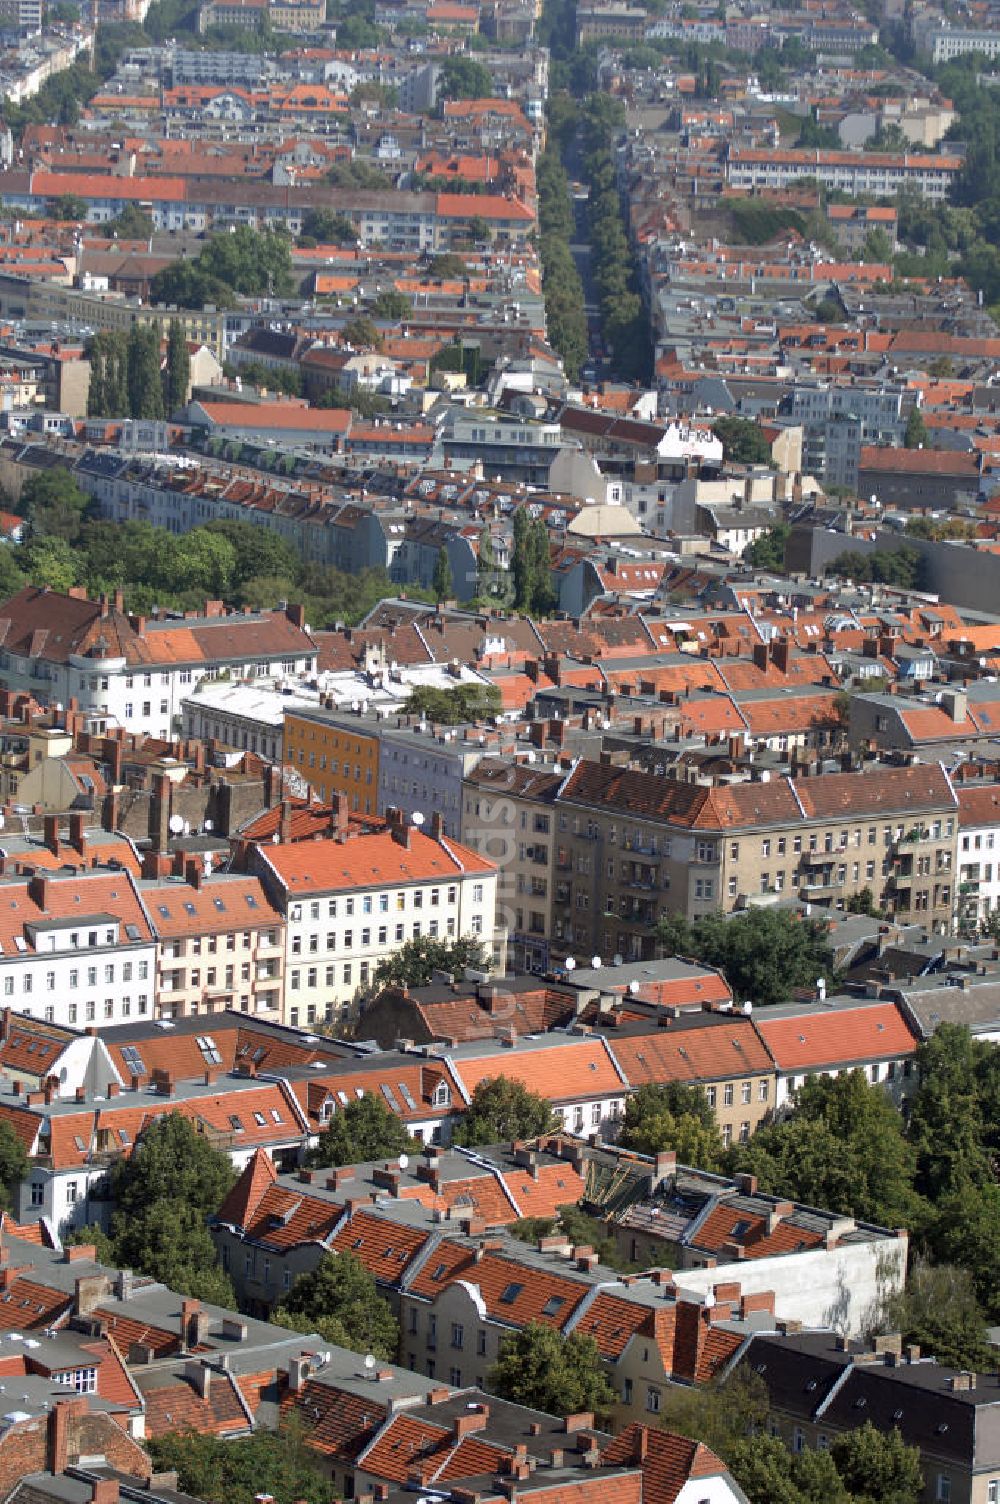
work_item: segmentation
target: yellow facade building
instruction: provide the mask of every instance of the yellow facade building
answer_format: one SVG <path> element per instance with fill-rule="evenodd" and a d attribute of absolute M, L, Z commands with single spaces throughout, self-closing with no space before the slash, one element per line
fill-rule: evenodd
<path fill-rule="evenodd" d="M 354 717 L 332 715 L 328 710 L 287 710 L 284 721 L 283 754 L 285 764 L 293 768 L 324 802 L 330 802 L 335 794 L 341 793 L 349 797 L 351 813 L 376 815 L 378 808 L 379 766 L 379 739 L 376 732 Z"/>

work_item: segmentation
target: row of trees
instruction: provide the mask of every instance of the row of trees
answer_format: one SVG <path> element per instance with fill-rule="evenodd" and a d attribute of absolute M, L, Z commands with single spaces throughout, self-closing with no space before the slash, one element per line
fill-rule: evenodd
<path fill-rule="evenodd" d="M 515 509 L 513 520 L 513 549 L 511 564 L 515 608 L 535 616 L 544 616 L 554 608 L 555 598 L 551 577 L 549 533 L 544 518 L 540 516 L 533 519 L 525 506 Z"/>
<path fill-rule="evenodd" d="M 536 176 L 538 192 L 540 247 L 548 340 L 562 357 L 568 380 L 577 381 L 588 353 L 588 333 L 583 285 L 569 245 L 576 231 L 567 175 L 559 158 L 557 142 L 550 138 L 550 143 L 539 159 Z"/>
<path fill-rule="evenodd" d="M 178 320 L 171 320 L 168 327 L 166 359 L 162 364 L 159 325 L 133 325 L 129 334 L 99 333 L 90 341 L 88 349 L 91 371 L 88 393 L 88 415 L 103 417 L 162 418 L 181 408 L 186 401 L 190 375 L 190 359 L 183 328 Z"/>
<path fill-rule="evenodd" d="M 836 556 L 826 567 L 827 575 L 844 577 L 858 583 L 883 583 L 905 589 L 920 589 L 924 574 L 924 563 L 917 549 L 902 546 L 888 551 L 865 553 L 855 550 L 847 550 Z"/>
<path fill-rule="evenodd" d="M 616 376 L 630 381 L 648 382 L 652 367 L 652 350 L 648 315 L 639 288 L 637 272 L 628 241 L 617 182 L 613 152 L 614 141 L 624 125 L 624 106 L 620 100 L 599 92 L 590 96 L 583 107 L 581 124 L 584 170 L 590 189 L 588 204 L 588 230 L 593 260 L 593 274 L 599 300 L 602 330 Z"/>

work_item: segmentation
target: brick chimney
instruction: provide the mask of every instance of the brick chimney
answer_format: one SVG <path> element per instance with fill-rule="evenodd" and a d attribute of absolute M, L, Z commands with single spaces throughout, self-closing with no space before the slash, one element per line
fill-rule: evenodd
<path fill-rule="evenodd" d="M 46 814 L 43 821 L 44 843 L 48 850 L 58 857 L 60 850 L 60 818 L 58 814 Z"/>
<path fill-rule="evenodd" d="M 87 841 L 85 826 L 85 818 L 82 812 L 72 812 L 69 817 L 69 841 L 74 850 L 81 855 L 85 853 Z"/>
<path fill-rule="evenodd" d="M 292 833 L 292 803 L 290 799 L 282 797 L 280 808 L 280 815 L 278 832 L 280 843 L 284 844 L 291 841 Z"/>
<path fill-rule="evenodd" d="M 157 773 L 153 779 L 150 819 L 150 835 L 153 851 L 166 852 L 169 846 L 170 834 L 169 827 L 172 786 L 169 778 L 164 773 Z"/>

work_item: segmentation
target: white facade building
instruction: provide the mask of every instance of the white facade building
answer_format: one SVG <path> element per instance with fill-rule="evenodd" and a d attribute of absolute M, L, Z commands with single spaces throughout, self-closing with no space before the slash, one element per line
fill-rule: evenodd
<path fill-rule="evenodd" d="M 396 819 L 387 831 L 258 848 L 251 861 L 275 905 L 285 915 L 285 1004 L 283 1021 L 296 1028 L 336 1019 L 360 988 L 372 983 L 378 963 L 392 956 L 404 943 L 424 936 L 448 941 L 464 937 L 480 938 L 489 952 L 493 945 L 496 896 L 496 867 L 477 853 L 441 836 L 436 821 L 431 836 Z"/>
<path fill-rule="evenodd" d="M 115 1024 L 153 1014 L 156 944 L 129 871 L 39 872 L 29 878 L 0 879 L 0 997 L 5 1005 L 47 1022 L 74 1027 Z"/>

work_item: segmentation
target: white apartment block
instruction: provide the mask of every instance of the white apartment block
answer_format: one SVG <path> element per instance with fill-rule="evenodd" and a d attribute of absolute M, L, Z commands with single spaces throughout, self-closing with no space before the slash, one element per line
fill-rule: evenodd
<path fill-rule="evenodd" d="M 301 1028 L 337 1019 L 359 989 L 372 984 L 379 962 L 393 955 L 404 943 L 424 936 L 448 941 L 463 937 L 479 937 L 489 952 L 493 947 L 496 898 L 496 867 L 473 850 L 442 837 L 437 820 L 430 835 L 405 823 L 393 811 L 390 830 L 256 848 L 250 861 L 285 921 L 285 1002 L 282 1022 Z"/>
<path fill-rule="evenodd" d="M 203 678 L 275 679 L 316 670 L 317 650 L 305 627 L 301 608 L 290 607 L 285 611 L 227 614 L 220 603 L 207 603 L 205 613 L 150 619 L 125 614 L 120 596 L 91 602 L 81 590 L 64 596 L 47 589 L 28 586 L 0 606 L 0 684 L 12 690 L 30 693 L 44 705 L 75 700 L 95 731 L 114 727 L 167 739 L 181 728 L 183 702 Z"/>
<path fill-rule="evenodd" d="M 157 947 L 130 872 L 104 870 L 37 873 L 31 877 L 0 878 L 0 997 L 5 1005 L 43 1021 L 76 1028 L 114 1024 L 152 1015 Z"/>
<path fill-rule="evenodd" d="M 829 189 L 835 189 L 856 195 L 894 196 L 903 187 L 913 188 L 925 198 L 937 202 L 944 201 L 962 166 L 962 158 L 947 155 L 868 153 L 812 149 L 797 149 L 770 151 L 731 146 L 726 159 L 726 178 L 730 187 L 746 191 L 782 189 L 802 178 L 813 178 Z"/>

